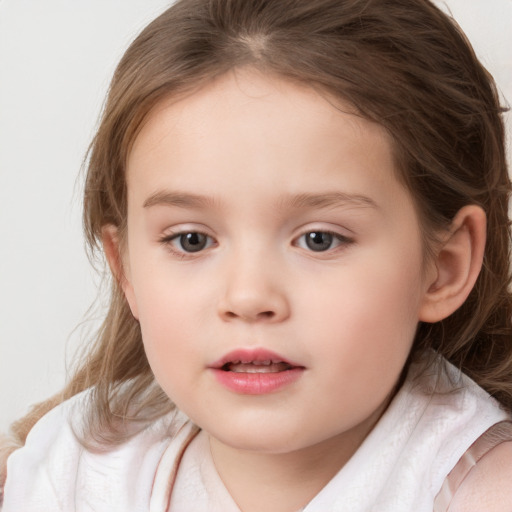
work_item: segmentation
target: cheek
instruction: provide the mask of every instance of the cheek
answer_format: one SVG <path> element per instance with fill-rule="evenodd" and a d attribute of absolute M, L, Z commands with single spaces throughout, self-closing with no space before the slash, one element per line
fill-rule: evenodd
<path fill-rule="evenodd" d="M 198 364 L 202 361 L 201 353 L 192 341 L 193 334 L 190 329 L 190 324 L 183 319 L 179 320 L 173 315 L 169 315 L 164 318 L 150 317 L 141 322 L 141 328 L 144 347 L 149 364 L 157 382 L 167 395 L 181 409 L 187 401 L 197 382 L 201 368 Z"/>
<path fill-rule="evenodd" d="M 304 327 L 312 339 L 322 337 L 322 343 L 318 343 L 314 349 L 324 353 L 325 358 L 337 356 L 348 366 L 360 366 L 364 362 L 372 361 L 377 365 L 407 357 L 418 324 L 418 313 L 421 296 L 421 283 L 419 277 L 419 265 L 387 265 L 381 260 L 378 265 L 359 260 L 360 266 L 349 266 L 349 271 L 341 273 L 339 277 L 318 288 L 316 292 L 310 293 L 307 302 L 303 303 L 303 310 L 308 312 L 309 321 Z"/>
<path fill-rule="evenodd" d="M 178 361 L 184 357 L 195 346 L 191 342 L 194 338 L 194 324 L 191 320 L 196 313 L 193 301 L 173 285 L 167 276 L 154 274 L 150 270 L 134 277 L 134 295 L 138 311 L 138 317 L 141 329 L 143 342 L 148 359 L 159 382 L 162 374 L 169 373 L 175 374 L 180 368 Z"/>

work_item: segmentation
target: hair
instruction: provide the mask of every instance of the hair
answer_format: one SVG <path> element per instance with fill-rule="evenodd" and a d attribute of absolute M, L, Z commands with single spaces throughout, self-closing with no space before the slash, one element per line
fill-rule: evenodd
<path fill-rule="evenodd" d="M 391 135 L 398 174 L 414 198 L 427 247 L 432 243 L 432 233 L 447 228 L 459 208 L 471 204 L 481 205 L 487 216 L 487 242 L 483 267 L 473 290 L 461 309 L 439 323 L 419 325 L 413 347 L 413 355 L 431 347 L 469 375 L 507 408 L 512 410 L 512 298 L 510 292 L 510 240 L 508 201 L 511 188 L 506 166 L 503 113 L 494 81 L 478 60 L 467 39 L 455 22 L 427 0 L 179 0 L 141 32 L 125 53 L 115 72 L 97 133 L 90 147 L 84 199 L 84 228 L 91 254 L 101 252 L 102 227 L 114 224 L 122 235 L 126 226 L 127 198 L 125 168 L 130 149 L 145 119 L 163 99 L 184 97 L 228 71 L 247 66 L 314 88 L 329 97 L 351 103 L 362 117 L 380 124 Z M 61 401 L 91 387 L 88 431 L 93 439 L 109 445 L 125 441 L 131 434 L 120 420 L 129 418 L 142 426 L 172 410 L 174 406 L 155 381 L 144 352 L 139 324 L 132 316 L 119 284 L 112 280 L 110 308 L 95 342 L 88 349 L 65 390 L 14 426 L 20 443 L 38 417 Z"/>

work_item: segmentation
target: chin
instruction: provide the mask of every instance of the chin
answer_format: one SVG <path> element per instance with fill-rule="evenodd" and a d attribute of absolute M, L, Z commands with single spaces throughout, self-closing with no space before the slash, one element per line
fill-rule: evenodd
<path fill-rule="evenodd" d="M 309 442 L 300 436 L 302 429 L 292 428 L 287 428 L 283 424 L 281 428 L 275 428 L 275 424 L 263 425 L 260 424 L 248 426 L 235 425 L 231 424 L 229 429 L 225 428 L 221 429 L 214 428 L 210 429 L 206 428 L 204 430 L 219 442 L 234 449 L 269 454 L 281 454 L 293 452 L 309 446 Z M 311 444 L 316 444 L 314 440 Z"/>

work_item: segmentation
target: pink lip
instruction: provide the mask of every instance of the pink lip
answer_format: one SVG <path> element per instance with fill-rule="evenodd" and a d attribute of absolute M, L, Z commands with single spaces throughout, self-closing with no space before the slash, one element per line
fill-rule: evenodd
<path fill-rule="evenodd" d="M 255 349 L 240 349 L 230 352 L 210 365 L 208 369 L 212 370 L 217 380 L 224 386 L 230 390 L 240 394 L 259 395 L 271 393 L 279 390 L 295 382 L 304 373 L 305 367 L 289 360 L 273 352 L 260 348 Z M 251 373 L 230 371 L 225 367 L 232 363 L 246 364 L 270 362 L 273 364 L 284 364 L 288 368 L 275 372 L 265 372 Z M 259 368 L 264 369 L 264 364 Z"/>

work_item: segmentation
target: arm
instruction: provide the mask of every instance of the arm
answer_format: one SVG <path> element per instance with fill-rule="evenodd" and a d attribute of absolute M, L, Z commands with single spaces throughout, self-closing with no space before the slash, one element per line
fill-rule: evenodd
<path fill-rule="evenodd" d="M 454 496 L 447 512 L 512 512 L 512 440 L 498 445 L 482 458 L 470 472 L 461 485 Z"/>

